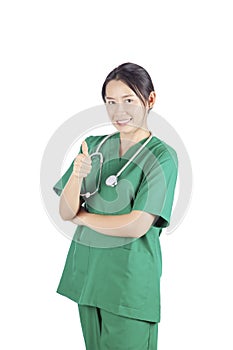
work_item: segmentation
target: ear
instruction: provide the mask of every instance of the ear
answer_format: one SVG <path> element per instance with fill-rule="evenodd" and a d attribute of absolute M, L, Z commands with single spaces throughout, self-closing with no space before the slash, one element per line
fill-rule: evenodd
<path fill-rule="evenodd" d="M 151 91 L 151 92 L 148 99 L 148 105 L 149 109 L 152 109 L 156 99 L 156 95 L 155 91 Z"/>

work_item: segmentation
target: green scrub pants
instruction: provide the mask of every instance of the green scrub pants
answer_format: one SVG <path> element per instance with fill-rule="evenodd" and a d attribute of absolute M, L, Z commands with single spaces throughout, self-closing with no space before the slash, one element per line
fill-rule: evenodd
<path fill-rule="evenodd" d="M 87 305 L 82 305 L 78 304 L 81 325 L 86 347 L 86 350 L 157 350 L 158 323 L 134 319 L 114 314 L 100 308 Z"/>

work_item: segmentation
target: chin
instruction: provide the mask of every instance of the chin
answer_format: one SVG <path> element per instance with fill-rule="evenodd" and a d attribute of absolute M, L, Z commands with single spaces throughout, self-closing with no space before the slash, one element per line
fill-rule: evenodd
<path fill-rule="evenodd" d="M 124 126 L 115 125 L 116 129 L 120 132 L 126 133 L 130 133 L 134 132 L 137 128 L 133 127 L 128 125 Z"/>

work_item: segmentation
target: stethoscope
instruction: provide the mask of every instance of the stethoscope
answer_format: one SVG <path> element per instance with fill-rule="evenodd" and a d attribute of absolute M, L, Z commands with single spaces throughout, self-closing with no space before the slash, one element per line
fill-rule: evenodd
<path fill-rule="evenodd" d="M 114 187 L 118 184 L 117 179 L 121 174 L 127 167 L 135 158 L 141 151 L 151 139 L 153 136 L 150 130 L 150 135 L 146 141 L 143 144 L 128 161 L 118 172 L 116 175 L 111 175 L 106 179 L 105 183 L 107 186 Z M 85 196 L 87 198 L 94 195 L 97 191 L 98 193 L 101 178 L 103 161 L 103 156 L 101 152 L 99 152 L 99 150 L 103 144 L 108 138 L 117 133 L 118 133 L 118 131 L 106 136 L 100 143 L 97 148 L 95 152 L 89 155 L 90 159 L 94 156 L 99 156 L 100 160 L 100 170 L 98 182 L 96 190 L 92 192 L 93 193 L 87 192 L 82 194 L 80 193 L 81 196 Z"/>

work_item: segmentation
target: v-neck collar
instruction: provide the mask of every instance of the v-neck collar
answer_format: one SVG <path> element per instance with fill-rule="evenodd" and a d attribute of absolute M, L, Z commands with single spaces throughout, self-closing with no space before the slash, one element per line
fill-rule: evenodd
<path fill-rule="evenodd" d="M 118 141 L 117 150 L 119 160 L 126 158 L 127 154 L 135 147 L 140 144 L 142 144 L 151 136 L 146 137 L 135 143 L 131 146 L 127 150 L 124 154 L 120 156 L 120 147 L 121 143 L 120 136 L 120 132 L 119 132 L 115 134 L 117 138 Z M 150 143 L 151 139 L 149 142 Z"/>

